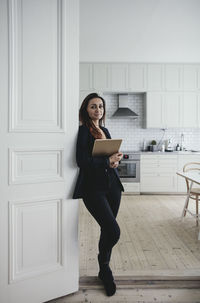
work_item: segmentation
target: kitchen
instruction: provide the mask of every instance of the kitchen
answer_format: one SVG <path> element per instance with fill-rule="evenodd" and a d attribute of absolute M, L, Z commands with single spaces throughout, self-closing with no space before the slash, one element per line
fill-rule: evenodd
<path fill-rule="evenodd" d="M 198 219 L 195 213 L 199 201 L 189 201 L 189 209 L 193 212 L 194 218 L 188 212 L 184 220 L 186 197 L 186 183 L 183 177 L 177 175 L 189 161 L 200 163 L 200 35 L 200 0 L 26 0 L 0 0 L 0 62 L 1 70 L 0 93 L 0 180 L 0 223 L 0 274 L 0 301 L 6 303 L 71 302 L 191 302 L 200 302 L 200 248 Z M 108 298 L 101 283 L 97 278 L 98 270 L 97 257 L 100 228 L 83 204 L 81 199 L 72 199 L 78 172 L 75 149 L 79 124 L 78 114 L 80 103 L 87 94 L 97 91 L 106 101 L 106 125 L 113 138 L 121 138 L 123 142 L 121 147 L 124 157 L 120 163 L 119 172 L 125 189 L 117 218 L 122 234 L 112 253 L 111 265 L 117 286 L 116 294 Z M 120 108 L 132 115 L 118 117 Z M 199 198 L 199 189 L 196 184 L 196 194 Z"/>
<path fill-rule="evenodd" d="M 200 100 L 198 80 L 200 75 L 200 69 L 199 64 L 143 63 L 80 63 L 80 86 L 81 90 L 80 95 L 81 99 L 92 90 L 97 92 L 105 98 L 107 102 L 107 106 L 106 110 L 107 114 L 106 125 L 114 138 L 122 138 L 123 142 L 120 150 L 125 154 L 123 161 L 125 164 L 125 157 L 134 160 L 134 154 L 136 159 L 135 168 L 130 169 L 138 172 L 134 182 L 132 176 L 127 176 L 123 179 L 126 192 L 179 193 L 184 193 L 186 189 L 184 185 L 184 181 L 176 175 L 176 171 L 181 170 L 184 164 L 190 162 L 199 162 L 200 158 Z M 145 173 L 145 168 L 148 163 L 159 161 L 159 159 L 165 160 L 164 166 L 168 167 L 168 159 L 173 160 L 174 164 L 170 171 L 166 171 L 161 168 L 156 174 L 155 170 L 160 163 L 148 167 L 155 173 L 155 174 L 150 173 L 148 181 L 148 174 L 151 171 Z M 163 182 L 160 181 L 163 172 Z M 133 182 L 127 182 L 129 177 Z M 155 87 L 158 82 L 160 86 Z M 152 177 L 156 182 L 153 183 Z M 140 162 L 141 171 L 138 162 Z M 132 82 L 134 86 L 130 86 Z M 170 87 L 169 82 L 172 83 Z"/>
<path fill-rule="evenodd" d="M 121 248 L 114 248 L 112 265 L 118 277 L 140 275 L 159 275 L 163 278 L 169 275 L 182 277 L 180 269 L 184 271 L 184 276 L 198 275 L 199 265 L 192 265 L 188 271 L 176 263 L 173 255 L 173 245 L 180 249 L 180 255 L 190 255 L 189 251 L 181 251 L 182 242 L 187 246 L 187 241 L 179 234 L 184 233 L 187 224 L 187 231 L 192 230 L 199 251 L 198 232 L 194 219 L 188 213 L 183 223 L 180 219 L 187 190 L 185 180 L 176 174 L 188 162 L 200 162 L 200 70 L 199 57 L 190 43 L 187 34 L 190 30 L 196 33 L 197 29 L 193 27 L 192 22 L 188 24 L 195 15 L 191 8 L 191 16 L 186 12 L 189 7 L 189 2 L 172 2 L 170 10 L 167 2 L 153 1 L 148 2 L 126 1 L 127 7 L 118 2 L 111 11 L 111 3 L 86 1 L 80 8 L 81 39 L 80 48 L 80 103 L 89 92 L 98 92 L 106 101 L 106 126 L 109 130 L 113 138 L 122 138 L 123 142 L 121 147 L 124 157 L 118 168 L 125 190 L 122 200 L 121 212 L 118 219 L 122 224 L 122 233 Z M 88 218 L 80 203 L 80 245 L 86 255 L 81 252 L 80 265 L 80 274 L 84 280 L 84 276 L 95 276 L 96 265 L 94 243 L 98 237 L 98 230 L 94 221 Z M 142 242 L 152 241 L 157 246 L 157 240 L 168 251 L 167 256 L 162 260 L 152 248 Z M 147 226 L 144 231 L 145 219 L 154 232 L 156 224 L 160 232 L 159 240 L 152 237 Z M 175 227 L 168 231 L 168 236 L 174 233 L 174 238 L 169 240 L 165 231 L 162 226 L 168 229 L 167 224 Z M 153 226 L 149 219 L 153 216 L 161 219 Z M 137 263 L 143 262 L 149 259 L 149 265 L 138 267 Z M 164 260 L 171 263 L 171 268 L 160 264 Z M 167 249 L 164 239 L 171 242 L 172 247 Z M 126 241 L 132 241 L 132 250 L 127 248 Z M 82 221 L 90 223 L 91 234 Z M 187 261 L 179 260 L 181 262 L 195 261 L 191 255 Z M 195 213 L 195 202 L 191 201 L 192 209 Z M 152 252 L 145 259 L 145 251 Z M 88 237 L 92 241 L 86 240 L 85 229 Z M 125 109 L 133 113 L 123 113 Z M 141 232 L 137 230 L 137 225 L 141 227 Z M 134 249 L 134 239 L 138 247 Z M 130 236 L 131 229 L 135 236 Z M 192 234 L 186 236 L 188 240 Z M 175 230 L 178 230 L 179 239 Z M 120 267 L 119 262 L 124 263 Z M 118 113 L 121 108 L 122 114 Z M 136 257 L 131 259 L 132 254 Z M 161 29 L 158 24 L 162 24 Z M 158 263 L 154 259 L 155 255 Z"/>

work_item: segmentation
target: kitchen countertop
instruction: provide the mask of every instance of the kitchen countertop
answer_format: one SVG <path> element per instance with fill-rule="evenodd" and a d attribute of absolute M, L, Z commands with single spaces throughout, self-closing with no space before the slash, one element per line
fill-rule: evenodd
<path fill-rule="evenodd" d="M 181 151 L 165 152 L 157 151 L 153 152 L 149 151 L 140 151 L 142 152 L 138 152 L 142 155 L 197 155 L 195 154 L 200 155 L 200 151 L 195 152 L 193 151 Z"/>

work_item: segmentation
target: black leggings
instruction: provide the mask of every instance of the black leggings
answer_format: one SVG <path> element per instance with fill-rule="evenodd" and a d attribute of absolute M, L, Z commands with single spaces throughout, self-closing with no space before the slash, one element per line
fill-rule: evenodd
<path fill-rule="evenodd" d="M 119 209 L 121 197 L 121 189 L 118 183 L 116 175 L 113 181 L 112 180 L 111 186 L 109 191 L 105 193 L 101 192 L 90 192 L 84 195 L 83 200 L 85 205 L 88 210 L 98 223 L 100 225 L 101 231 L 99 242 L 99 254 L 101 262 L 109 262 L 110 260 L 112 249 L 114 245 L 118 242 L 120 235 L 120 229 L 118 224 L 115 218 L 116 218 Z"/>

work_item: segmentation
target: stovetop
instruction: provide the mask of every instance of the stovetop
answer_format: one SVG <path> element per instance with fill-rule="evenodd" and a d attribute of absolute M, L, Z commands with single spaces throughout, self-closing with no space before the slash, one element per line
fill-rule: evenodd
<path fill-rule="evenodd" d="M 122 151 L 123 155 L 123 160 L 139 160 L 140 158 L 140 151 Z"/>
<path fill-rule="evenodd" d="M 139 150 L 137 151 L 120 151 L 124 154 L 128 154 L 126 155 L 135 154 L 139 154 L 142 152 Z"/>

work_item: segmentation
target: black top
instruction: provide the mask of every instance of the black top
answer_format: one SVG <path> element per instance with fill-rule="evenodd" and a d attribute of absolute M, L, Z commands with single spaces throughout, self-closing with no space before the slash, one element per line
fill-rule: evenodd
<path fill-rule="evenodd" d="M 116 168 L 110 168 L 109 163 L 109 156 L 92 156 L 92 151 L 95 139 L 90 132 L 87 126 L 83 125 L 79 126 L 79 130 L 78 134 L 76 150 L 76 160 L 77 164 L 80 169 L 74 192 L 73 199 L 82 198 L 84 193 L 86 193 L 89 191 L 98 191 L 105 192 L 109 190 L 112 179 L 117 177 L 121 190 L 124 191 L 124 189 L 119 178 L 118 172 Z M 109 133 L 108 129 L 101 126 L 102 131 L 105 133 L 107 139 L 111 139 L 110 133 Z"/>

